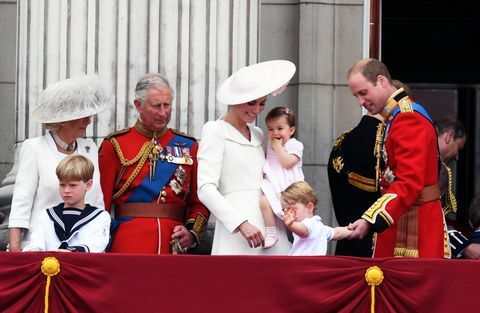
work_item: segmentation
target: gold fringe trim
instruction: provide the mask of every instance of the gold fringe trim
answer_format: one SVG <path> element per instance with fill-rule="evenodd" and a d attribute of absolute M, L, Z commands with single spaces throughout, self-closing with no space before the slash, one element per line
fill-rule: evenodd
<path fill-rule="evenodd" d="M 404 247 L 395 247 L 394 250 L 394 254 L 392 254 L 396 257 L 401 257 L 405 256 L 406 250 L 406 248 Z"/>
<path fill-rule="evenodd" d="M 418 249 L 410 249 L 403 247 L 396 247 L 394 250 L 394 256 L 397 257 L 420 258 L 419 257 L 419 253 Z"/>
<path fill-rule="evenodd" d="M 451 253 L 450 242 L 448 232 L 448 228 L 446 223 L 445 216 L 443 216 L 444 235 L 444 258 L 449 259 L 453 258 L 452 257 Z"/>

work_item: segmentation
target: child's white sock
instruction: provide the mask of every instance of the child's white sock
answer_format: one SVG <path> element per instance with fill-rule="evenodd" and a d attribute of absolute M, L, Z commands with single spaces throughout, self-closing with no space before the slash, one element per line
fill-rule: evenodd
<path fill-rule="evenodd" d="M 276 227 L 266 227 L 265 243 L 264 248 L 269 248 L 275 245 L 278 240 L 276 229 Z"/>

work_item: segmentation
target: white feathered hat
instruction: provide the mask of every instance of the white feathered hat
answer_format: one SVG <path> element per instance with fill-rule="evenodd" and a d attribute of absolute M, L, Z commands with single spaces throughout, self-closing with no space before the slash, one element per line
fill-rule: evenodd
<path fill-rule="evenodd" d="M 56 123 L 68 121 L 94 115 L 103 110 L 110 105 L 109 99 L 106 95 L 103 87 L 97 75 L 82 75 L 54 83 L 46 88 L 41 94 L 38 106 L 34 110 L 33 115 L 36 120 L 42 123 Z"/>
<path fill-rule="evenodd" d="M 272 60 L 251 65 L 240 69 L 229 77 L 222 83 L 217 92 L 217 100 L 224 104 L 232 105 L 244 103 L 266 96 L 280 89 L 286 85 L 294 74 L 296 70 L 294 63 L 284 60 Z"/>

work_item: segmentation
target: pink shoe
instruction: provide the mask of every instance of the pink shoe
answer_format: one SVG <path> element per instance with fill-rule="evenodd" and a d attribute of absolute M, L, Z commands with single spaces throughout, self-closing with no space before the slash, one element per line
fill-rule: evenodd
<path fill-rule="evenodd" d="M 275 236 L 271 236 L 267 235 L 265 238 L 265 244 L 263 248 L 266 249 L 270 248 L 274 246 L 278 240 L 279 239 Z"/>
<path fill-rule="evenodd" d="M 278 238 L 276 234 L 276 227 L 267 227 L 266 230 L 264 249 L 266 249 L 270 248 L 274 246 L 278 240 Z"/>

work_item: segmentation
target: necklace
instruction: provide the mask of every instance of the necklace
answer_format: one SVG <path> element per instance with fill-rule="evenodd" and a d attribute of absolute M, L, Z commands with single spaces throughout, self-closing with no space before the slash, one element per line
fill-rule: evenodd
<path fill-rule="evenodd" d="M 72 144 L 68 144 L 63 141 L 55 132 L 50 132 L 55 143 L 61 148 L 69 152 L 75 150 L 76 146 L 76 142 L 75 140 Z"/>

